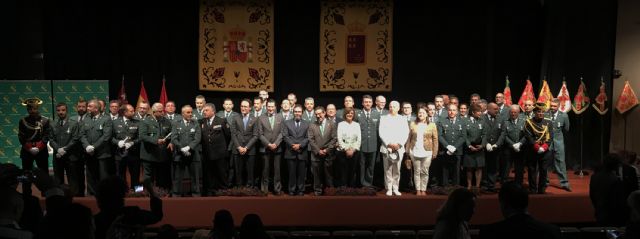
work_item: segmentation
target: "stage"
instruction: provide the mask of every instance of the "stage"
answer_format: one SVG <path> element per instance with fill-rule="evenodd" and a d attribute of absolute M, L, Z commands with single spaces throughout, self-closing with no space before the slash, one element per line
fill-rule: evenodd
<path fill-rule="evenodd" d="M 303 227 L 356 227 L 373 226 L 380 227 L 397 226 L 429 226 L 434 224 L 437 210 L 446 199 L 446 196 L 433 195 L 418 196 L 405 193 L 401 196 L 389 197 L 380 192 L 375 196 L 313 196 L 309 194 L 302 196 L 275 196 L 271 195 L 264 197 L 199 197 L 163 198 L 164 218 L 158 225 L 168 223 L 180 228 L 210 227 L 214 213 L 220 209 L 226 209 L 232 212 L 238 226 L 243 216 L 250 213 L 255 213 L 261 216 L 265 226 L 272 227 L 298 226 Z M 559 189 L 556 174 L 550 174 L 551 183 L 545 195 L 530 195 L 529 211 L 535 217 L 543 221 L 558 224 L 594 223 L 594 214 L 588 194 L 589 176 L 579 177 L 570 170 L 569 175 L 573 193 Z M 478 197 L 476 211 L 470 224 L 477 225 L 491 223 L 502 219 L 496 194 L 483 194 Z M 74 198 L 74 201 L 90 207 L 96 213 L 97 207 L 94 197 Z M 148 208 L 148 198 L 127 198 L 126 204 Z"/>

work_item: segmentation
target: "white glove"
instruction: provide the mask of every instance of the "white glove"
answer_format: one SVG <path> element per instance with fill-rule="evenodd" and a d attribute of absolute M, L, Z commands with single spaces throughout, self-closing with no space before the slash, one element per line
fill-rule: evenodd
<path fill-rule="evenodd" d="M 33 155 L 34 155 L 38 154 L 40 150 L 36 147 L 33 147 L 29 149 L 29 152 Z"/>
<path fill-rule="evenodd" d="M 132 142 L 128 142 L 124 144 L 125 149 L 130 149 L 128 148 L 132 147 L 133 143 Z"/>
<path fill-rule="evenodd" d="M 185 155 L 188 153 L 189 153 L 190 147 L 188 146 L 186 146 L 180 149 Z"/>
<path fill-rule="evenodd" d="M 454 152 L 450 151 L 445 152 L 448 154 L 446 155 L 453 155 L 453 153 Z"/>
<path fill-rule="evenodd" d="M 63 156 L 58 153 L 56 153 L 55 157 L 57 158 L 61 158 Z"/>
<path fill-rule="evenodd" d="M 117 145 L 118 145 L 119 148 L 121 148 L 125 147 L 125 141 L 124 140 L 120 140 Z"/>
<path fill-rule="evenodd" d="M 492 150 L 494 150 L 498 148 L 499 147 L 495 144 L 492 145 Z"/>
<path fill-rule="evenodd" d="M 541 154 L 545 152 L 544 148 L 540 147 L 538 150 L 538 153 Z"/>
<path fill-rule="evenodd" d="M 188 150 L 187 152 L 184 152 L 184 156 L 185 156 L 189 157 L 191 154 Z"/>
<path fill-rule="evenodd" d="M 520 144 L 519 142 L 514 144 L 511 146 L 515 149 L 517 150 L 515 151 L 519 151 L 521 146 L 521 142 Z"/>
<path fill-rule="evenodd" d="M 85 150 L 86 150 L 87 153 L 93 153 L 95 149 L 94 146 L 90 145 L 88 146 L 87 146 Z"/>
<path fill-rule="evenodd" d="M 64 148 L 60 148 L 57 150 L 57 154 L 61 156 L 60 157 L 64 155 L 65 153 L 66 155 L 66 150 L 65 152 Z"/>
<path fill-rule="evenodd" d="M 456 149 L 454 146 L 450 145 L 449 145 L 445 147 L 447 148 L 447 150 L 453 153 L 454 151 L 455 153 Z"/>
<path fill-rule="evenodd" d="M 488 152 L 494 151 L 493 150 L 492 145 L 488 143 L 487 143 L 485 147 L 487 151 Z"/>

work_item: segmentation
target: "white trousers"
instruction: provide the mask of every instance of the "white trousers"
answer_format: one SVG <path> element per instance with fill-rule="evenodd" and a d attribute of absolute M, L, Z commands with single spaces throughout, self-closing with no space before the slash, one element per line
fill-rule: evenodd
<path fill-rule="evenodd" d="M 400 169 L 402 160 L 401 159 L 392 160 L 389 156 L 389 154 L 383 154 L 383 162 L 385 177 L 385 189 L 394 191 L 399 190 L 400 173 Z"/>

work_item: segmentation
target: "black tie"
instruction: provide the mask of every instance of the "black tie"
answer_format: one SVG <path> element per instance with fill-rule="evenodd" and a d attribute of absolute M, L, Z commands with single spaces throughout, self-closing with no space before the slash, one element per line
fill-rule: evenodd
<path fill-rule="evenodd" d="M 62 126 L 64 125 L 64 121 L 62 120 L 59 121 L 59 126 L 63 127 Z"/>

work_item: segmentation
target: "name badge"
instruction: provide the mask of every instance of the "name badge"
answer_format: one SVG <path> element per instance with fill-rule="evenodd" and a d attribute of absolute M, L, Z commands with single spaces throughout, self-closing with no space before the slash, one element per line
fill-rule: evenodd
<path fill-rule="evenodd" d="M 191 127 L 190 132 L 194 133 L 192 132 L 195 132 L 195 130 L 196 129 L 192 128 Z"/>
<path fill-rule="evenodd" d="M 459 129 L 461 132 L 462 128 L 461 125 L 459 125 Z"/>
<path fill-rule="evenodd" d="M 129 127 L 129 129 L 133 129 L 134 130 L 138 128 L 137 126 L 131 126 L 133 127 Z"/>

